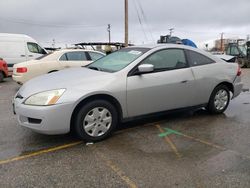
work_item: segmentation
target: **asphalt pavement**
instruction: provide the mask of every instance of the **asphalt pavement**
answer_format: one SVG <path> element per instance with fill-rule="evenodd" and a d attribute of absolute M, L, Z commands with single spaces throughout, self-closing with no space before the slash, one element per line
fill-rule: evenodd
<path fill-rule="evenodd" d="M 75 138 L 71 135 L 50 136 L 38 134 L 19 126 L 15 116 L 12 111 L 11 101 L 19 86 L 9 78 L 4 82 L 0 84 L 0 187 L 91 187 L 134 187 L 191 187 L 204 188 L 217 187 L 221 188 L 234 187 L 250 188 L 250 91 L 250 69 L 243 69 L 244 90 L 239 97 L 232 100 L 226 112 L 221 115 L 209 115 L 205 110 L 189 111 L 178 113 L 174 113 L 151 119 L 130 122 L 121 125 L 119 130 L 110 138 L 98 143 L 85 143 Z"/>

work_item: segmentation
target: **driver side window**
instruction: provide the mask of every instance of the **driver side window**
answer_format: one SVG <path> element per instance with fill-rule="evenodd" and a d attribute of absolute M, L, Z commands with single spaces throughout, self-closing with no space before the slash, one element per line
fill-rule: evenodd
<path fill-rule="evenodd" d="M 167 50 L 162 50 L 155 53 L 143 60 L 142 64 L 150 64 L 154 65 L 154 69 L 156 72 L 159 71 L 170 70 L 184 68 L 188 66 L 185 56 L 184 51 L 181 49 L 165 49 Z"/>

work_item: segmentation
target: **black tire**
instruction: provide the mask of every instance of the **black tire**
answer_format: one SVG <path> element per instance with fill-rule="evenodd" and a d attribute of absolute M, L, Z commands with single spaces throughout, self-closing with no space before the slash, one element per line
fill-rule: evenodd
<path fill-rule="evenodd" d="M 212 114 L 220 114 L 224 112 L 227 108 L 229 104 L 230 100 L 230 92 L 227 86 L 223 85 L 220 85 L 216 87 L 213 91 L 210 97 L 209 102 L 207 108 L 208 111 Z M 222 102 L 226 102 L 225 104 L 221 106 L 221 107 L 220 109 L 218 104 L 216 107 L 216 103 L 215 105 L 217 99 L 216 98 L 217 94 L 218 96 L 220 91 L 221 92 L 224 91 L 227 96 L 227 100 L 220 101 Z"/>
<path fill-rule="evenodd" d="M 0 71 L 0 82 L 3 82 L 4 77 L 5 77 L 2 71 Z"/>
<path fill-rule="evenodd" d="M 75 132 L 79 138 L 85 141 L 90 142 L 96 142 L 105 139 L 111 135 L 111 134 L 115 129 L 118 123 L 118 114 L 116 109 L 110 102 L 103 100 L 95 100 L 83 105 L 81 109 L 76 114 L 73 126 Z M 107 115 L 111 116 L 111 123 L 108 123 L 108 125 L 102 125 L 106 123 L 101 123 L 101 120 L 96 119 L 96 120 L 92 122 L 95 124 L 95 128 L 93 132 L 91 129 L 89 133 L 85 129 L 86 125 L 85 126 L 86 121 L 85 120 L 89 114 L 95 109 L 104 109 L 108 110 L 106 117 L 107 119 Z M 109 127 L 106 132 L 101 135 L 95 136 L 89 134 L 95 134 L 93 133 L 98 127 L 99 130 L 101 126 L 104 126 Z M 94 111 L 93 113 L 93 118 L 94 116 Z"/>

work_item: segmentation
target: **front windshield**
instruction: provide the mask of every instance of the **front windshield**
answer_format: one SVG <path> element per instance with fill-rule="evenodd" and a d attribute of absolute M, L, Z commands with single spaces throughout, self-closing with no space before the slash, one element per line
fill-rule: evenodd
<path fill-rule="evenodd" d="M 116 72 L 121 70 L 127 66 L 131 63 L 136 59 L 149 50 L 149 48 L 124 48 L 120 50 L 110 54 L 98 60 L 87 66 L 89 68 L 102 71 L 111 72 Z"/>
<path fill-rule="evenodd" d="M 247 54 L 247 50 L 245 46 L 239 46 L 240 51 L 246 56 Z"/>

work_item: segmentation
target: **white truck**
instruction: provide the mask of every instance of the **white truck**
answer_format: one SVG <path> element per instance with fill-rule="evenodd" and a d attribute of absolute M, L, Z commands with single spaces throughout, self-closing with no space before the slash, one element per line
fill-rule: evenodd
<path fill-rule="evenodd" d="M 27 35 L 19 34 L 0 33 L 0 57 L 4 59 L 7 63 L 9 68 L 9 71 L 12 72 L 12 68 L 15 63 L 18 63 L 26 61 L 33 59 L 35 59 L 43 55 L 47 54 L 47 51 L 37 43 L 37 41 Z"/>

